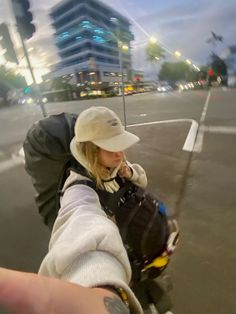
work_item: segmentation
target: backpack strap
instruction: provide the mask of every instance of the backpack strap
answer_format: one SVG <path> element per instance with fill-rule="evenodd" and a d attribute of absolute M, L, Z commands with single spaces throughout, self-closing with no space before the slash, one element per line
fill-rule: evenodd
<path fill-rule="evenodd" d="M 112 206 L 109 205 L 112 203 L 111 200 L 113 196 L 113 194 L 108 192 L 104 190 L 102 190 L 96 187 L 96 183 L 90 179 L 88 177 L 87 181 L 86 179 L 76 180 L 69 184 L 67 187 L 68 188 L 75 185 L 81 184 L 89 186 L 91 188 L 98 194 L 99 200 L 103 208 L 103 209 L 108 216 L 113 216 L 115 211 L 114 211 Z M 63 195 L 64 193 L 60 194 Z"/>
<path fill-rule="evenodd" d="M 76 180 L 70 183 L 66 188 L 67 189 L 72 186 L 79 184 L 87 185 L 88 186 L 95 190 L 95 185 L 93 181 L 92 183 L 92 181 L 88 179 L 89 180 L 83 179 L 79 180 Z"/>
<path fill-rule="evenodd" d="M 93 189 L 98 194 L 99 200 L 106 214 L 111 217 L 115 215 L 127 191 L 131 189 L 134 189 L 135 185 L 131 181 L 125 180 L 125 181 L 118 175 L 114 178 L 120 187 L 118 191 L 111 193 L 98 187 L 94 178 L 90 176 L 88 172 L 85 167 L 84 167 L 74 159 L 70 160 L 70 165 L 67 170 L 67 176 L 69 175 L 69 171 L 71 170 L 89 179 L 80 179 L 76 180 L 69 184 L 66 188 L 78 184 L 82 184 L 87 185 Z M 59 194 L 63 196 L 63 193 Z"/>

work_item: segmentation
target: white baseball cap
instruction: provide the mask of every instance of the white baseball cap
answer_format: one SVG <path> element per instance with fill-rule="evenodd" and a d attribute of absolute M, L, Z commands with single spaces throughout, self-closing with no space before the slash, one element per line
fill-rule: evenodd
<path fill-rule="evenodd" d="M 85 142 L 89 141 L 93 143 L 99 147 L 105 150 L 113 152 L 123 151 L 139 141 L 139 137 L 125 130 L 118 116 L 111 110 L 105 107 L 91 107 L 81 112 L 76 121 L 74 131 L 75 131 L 75 135 L 71 142 L 70 147 L 72 154 L 75 155 L 77 150 L 76 144 L 81 142 Z"/>

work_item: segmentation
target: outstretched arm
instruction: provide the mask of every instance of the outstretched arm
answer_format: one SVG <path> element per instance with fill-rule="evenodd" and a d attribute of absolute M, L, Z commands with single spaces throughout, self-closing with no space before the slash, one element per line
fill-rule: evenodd
<path fill-rule="evenodd" d="M 40 314 L 44 313 L 51 314 L 55 313 L 60 314 L 68 313 L 73 314 L 88 314 L 92 313 L 103 314 L 129 314 L 129 310 L 117 295 L 105 289 L 97 288 L 87 288 L 61 280 L 42 276 L 30 273 L 26 273 L 0 268 L 0 310 L 6 310 L 13 314 Z"/>
<path fill-rule="evenodd" d="M 39 274 L 50 277 L 62 279 L 78 285 L 92 289 L 96 287 L 112 287 L 116 290 L 123 290 L 127 297 L 131 312 L 142 313 L 142 310 L 138 301 L 129 286 L 131 275 L 131 270 L 127 254 L 117 227 L 106 215 L 102 209 L 96 192 L 91 188 L 82 184 L 78 184 L 68 188 L 65 192 L 61 201 L 61 207 L 54 225 L 50 242 L 48 254 L 45 257 L 40 267 Z"/>

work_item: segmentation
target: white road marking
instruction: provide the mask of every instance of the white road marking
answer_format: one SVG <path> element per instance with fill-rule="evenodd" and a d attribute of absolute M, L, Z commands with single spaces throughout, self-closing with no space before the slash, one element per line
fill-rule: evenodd
<path fill-rule="evenodd" d="M 158 121 L 142 123 L 137 124 L 127 125 L 127 127 L 140 126 L 157 124 L 170 123 L 187 122 L 191 122 L 191 126 L 188 134 L 182 149 L 185 151 L 192 151 L 194 147 L 195 139 L 197 134 L 198 128 L 198 124 L 195 120 L 189 119 L 173 119 L 175 120 L 170 120 Z"/>
<path fill-rule="evenodd" d="M 19 150 L 18 154 L 20 157 L 25 158 L 25 156 L 24 152 L 23 147 Z"/>
<path fill-rule="evenodd" d="M 214 133 L 225 134 L 236 134 L 236 127 L 224 126 L 204 126 L 204 132 Z"/>
<path fill-rule="evenodd" d="M 197 134 L 199 126 L 197 122 L 194 120 L 192 120 L 192 124 L 191 126 L 188 134 L 183 147 L 182 150 L 192 152 L 194 148 L 195 141 Z"/>
<path fill-rule="evenodd" d="M 200 121 L 200 126 L 195 120 L 191 119 L 177 119 L 171 120 L 157 121 L 141 123 L 127 125 L 127 127 L 141 126 L 167 123 L 172 123 L 187 122 L 192 123 L 182 149 L 185 151 L 201 152 L 203 143 L 204 136 L 204 132 L 216 133 L 225 134 L 236 134 L 236 127 L 214 126 L 204 126 L 204 122 L 209 103 L 211 93 L 209 92 L 203 109 Z M 0 162 L 0 173 L 4 172 L 16 166 L 24 164 L 24 152 L 22 147 L 17 154 L 13 154 L 11 159 Z M 5 154 L 1 150 L 0 152 L 0 156 Z M 146 116 L 146 114 L 140 114 L 140 116 Z"/>
<path fill-rule="evenodd" d="M 205 102 L 204 106 L 200 120 L 200 125 L 195 142 L 193 149 L 194 152 L 201 152 L 202 150 L 203 143 L 204 137 L 204 128 L 203 124 L 205 119 L 208 107 L 211 94 L 210 90 L 207 96 L 206 102 Z"/>
<path fill-rule="evenodd" d="M 11 155 L 11 159 L 5 160 L 0 162 L 0 173 L 4 172 L 19 165 L 23 165 L 25 162 L 23 146 L 18 152 Z"/>
<path fill-rule="evenodd" d="M 12 157 L 14 158 L 10 159 L 0 162 L 0 173 L 2 173 L 6 171 L 19 165 L 25 164 L 24 163 L 24 159 L 21 157 Z"/>
<path fill-rule="evenodd" d="M 205 102 L 204 106 L 200 120 L 200 124 L 204 124 L 203 123 L 205 119 L 206 114 L 208 107 L 211 94 L 210 90 L 207 96 L 206 102 Z"/>
<path fill-rule="evenodd" d="M 142 123 L 132 124 L 127 125 L 127 127 L 141 126 L 150 125 L 158 124 L 169 123 L 187 122 L 191 122 L 196 120 L 188 119 L 174 119 L 172 120 L 168 120 L 158 121 L 146 122 Z"/>

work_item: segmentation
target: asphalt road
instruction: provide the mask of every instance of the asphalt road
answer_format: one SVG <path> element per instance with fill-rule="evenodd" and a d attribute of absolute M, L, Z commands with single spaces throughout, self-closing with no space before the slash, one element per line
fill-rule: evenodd
<path fill-rule="evenodd" d="M 170 213 L 178 217 L 181 229 L 181 240 L 168 270 L 173 286 L 171 293 L 173 301 L 175 314 L 234 314 L 236 310 L 235 292 L 236 288 L 236 240 L 235 236 L 236 206 L 235 188 L 236 184 L 236 90 L 219 90 L 186 92 L 181 94 L 176 92 L 168 94 L 151 93 L 126 97 L 126 108 L 127 124 L 137 126 L 129 126 L 130 130 L 140 136 L 142 141 L 128 151 L 129 160 L 140 162 L 146 170 L 149 178 L 149 189 L 160 196 L 168 206 Z M 21 106 L 0 110 L 0 190 L 1 202 L 0 211 L 1 215 L 0 224 L 0 266 L 27 271 L 37 271 L 39 264 L 47 250 L 49 235 L 47 228 L 43 226 L 34 203 L 34 190 L 19 158 L 11 156 L 20 149 L 28 128 L 35 121 L 41 118 L 41 112 L 37 106 Z M 123 109 L 122 98 L 108 98 L 95 100 L 48 104 L 46 108 L 49 113 L 57 113 L 62 111 L 79 112 L 90 105 L 104 105 L 116 111 L 123 120 Z M 182 150 L 187 138 L 192 142 L 193 149 Z M 196 120 L 197 129 L 190 135 L 191 120 Z"/>

